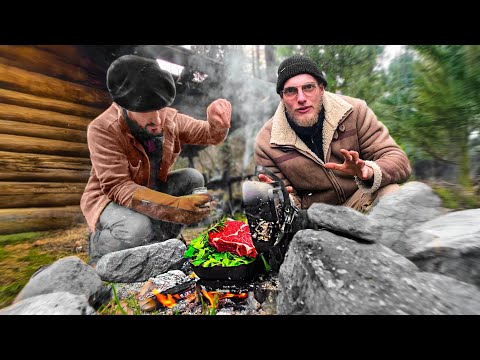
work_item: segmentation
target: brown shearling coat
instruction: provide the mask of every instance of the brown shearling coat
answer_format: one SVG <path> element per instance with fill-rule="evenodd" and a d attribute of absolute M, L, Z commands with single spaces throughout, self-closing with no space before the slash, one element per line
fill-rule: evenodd
<path fill-rule="evenodd" d="M 325 118 L 323 128 L 323 150 L 326 162 L 344 163 L 344 158 L 339 149 L 355 150 L 366 163 L 374 169 L 373 185 L 335 170 L 326 169 L 322 160 L 318 158 L 291 128 L 286 118 L 284 104 L 280 103 L 274 115 L 260 130 L 256 138 L 254 154 L 255 163 L 263 166 L 272 171 L 288 185 L 292 186 L 297 193 L 303 209 L 309 208 L 314 201 L 335 205 L 341 205 L 359 189 L 366 193 L 371 193 L 388 184 L 406 182 L 411 174 L 411 167 L 407 156 L 390 135 L 387 128 L 378 120 L 373 112 L 363 100 L 324 91 Z"/>
<path fill-rule="evenodd" d="M 114 102 L 110 107 L 90 123 L 87 130 L 87 138 L 92 166 L 89 180 L 82 196 L 80 206 L 91 231 L 95 231 L 96 224 L 105 206 L 111 201 L 126 207 L 130 205 L 133 193 L 141 186 L 150 187 L 150 161 L 141 143 L 131 134 L 130 130 L 123 117 L 121 108 Z M 172 168 L 180 153 L 182 144 L 215 145 L 220 143 L 226 138 L 229 129 L 207 121 L 198 120 L 186 115 L 179 113 L 175 109 L 166 107 L 159 112 L 164 121 L 163 136 L 164 134 L 163 151 L 161 164 L 157 177 L 162 181 L 166 181 L 168 173 Z"/>

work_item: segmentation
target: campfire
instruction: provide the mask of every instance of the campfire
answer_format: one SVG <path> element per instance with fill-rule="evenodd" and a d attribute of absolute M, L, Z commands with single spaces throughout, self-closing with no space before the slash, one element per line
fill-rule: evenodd
<path fill-rule="evenodd" d="M 124 284 L 116 284 L 116 292 L 119 299 L 118 304 L 110 303 L 110 312 L 130 314 L 155 314 L 168 315 L 172 314 L 201 315 L 225 314 L 229 315 L 244 314 L 270 314 L 274 313 L 277 288 L 276 278 L 267 277 L 248 284 L 235 285 L 219 282 L 212 283 L 202 281 L 193 271 L 187 276 L 188 271 L 173 270 L 150 279 L 144 283 Z"/>
<path fill-rule="evenodd" d="M 230 219 L 222 219 L 190 242 L 184 256 L 186 260 L 181 270 L 173 270 L 150 279 L 134 289 L 127 285 L 120 286 L 128 293 L 119 292 L 123 303 L 117 302 L 117 307 L 121 307 L 123 311 L 128 313 L 132 306 L 137 307 L 139 312 L 143 313 L 176 314 L 214 314 L 221 313 L 225 314 L 248 313 L 263 311 L 275 302 L 269 298 L 269 294 L 273 294 L 276 286 L 271 274 L 266 270 L 265 261 L 262 254 L 258 254 L 253 243 L 247 222 Z M 131 301 L 129 306 L 127 298 Z"/>

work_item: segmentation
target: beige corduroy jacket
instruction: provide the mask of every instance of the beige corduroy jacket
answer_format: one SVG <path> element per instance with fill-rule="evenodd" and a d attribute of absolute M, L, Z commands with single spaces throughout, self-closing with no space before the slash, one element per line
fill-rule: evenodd
<path fill-rule="evenodd" d="M 80 205 L 90 230 L 95 231 L 96 224 L 105 206 L 111 201 L 126 207 L 131 203 L 133 193 L 141 186 L 150 187 L 150 161 L 141 143 L 132 135 L 128 126 L 123 118 L 121 108 L 114 102 L 109 108 L 90 123 L 87 130 L 87 138 L 92 166 L 90 177 L 82 196 Z M 168 173 L 172 168 L 180 154 L 183 144 L 214 145 L 221 143 L 227 136 L 229 129 L 222 127 L 210 120 L 205 121 L 196 119 L 180 113 L 175 109 L 167 107 L 161 110 L 160 114 L 164 119 L 163 135 L 164 139 L 161 165 L 157 177 L 162 181 L 166 181 Z"/>

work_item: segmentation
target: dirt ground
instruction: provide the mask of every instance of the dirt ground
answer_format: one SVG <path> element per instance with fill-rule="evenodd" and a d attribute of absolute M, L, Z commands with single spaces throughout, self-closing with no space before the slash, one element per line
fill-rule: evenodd
<path fill-rule="evenodd" d="M 86 249 L 88 241 L 89 231 L 88 227 L 83 224 L 67 229 L 57 230 L 39 233 L 34 239 L 0 245 L 0 308 L 4 308 L 12 303 L 15 297 L 25 285 L 33 274 L 43 266 L 50 264 L 61 258 L 73 255 L 77 256 L 86 262 L 88 259 L 88 254 Z M 205 229 L 204 227 L 186 228 L 182 234 L 187 243 Z"/>

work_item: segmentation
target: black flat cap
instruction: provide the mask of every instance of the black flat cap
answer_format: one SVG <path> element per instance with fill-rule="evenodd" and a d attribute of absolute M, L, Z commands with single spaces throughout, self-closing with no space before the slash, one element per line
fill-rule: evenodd
<path fill-rule="evenodd" d="M 172 104 L 176 95 L 176 90 L 174 81 L 172 76 L 169 72 L 162 70 L 156 60 L 133 55 L 126 55 L 118 58 L 111 64 L 107 72 L 107 88 L 114 102 L 128 110 L 136 112 L 146 112 L 158 110 Z"/>

